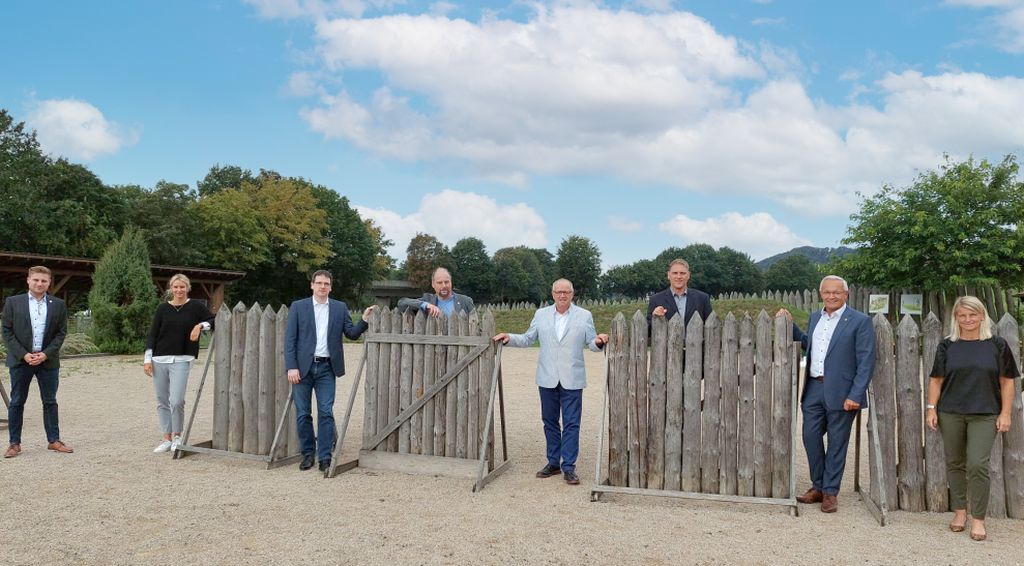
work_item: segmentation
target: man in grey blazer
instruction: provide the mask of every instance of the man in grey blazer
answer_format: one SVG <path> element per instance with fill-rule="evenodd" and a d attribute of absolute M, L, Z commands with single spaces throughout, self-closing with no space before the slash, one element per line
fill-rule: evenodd
<path fill-rule="evenodd" d="M 449 316 L 453 313 L 463 312 L 469 314 L 475 307 L 473 300 L 465 295 L 454 293 L 451 276 L 448 270 L 443 267 L 439 267 L 433 272 L 431 284 L 436 293 L 425 293 L 418 299 L 404 298 L 399 301 L 398 308 L 403 313 L 410 309 L 418 309 L 422 310 L 432 317 L 438 317 L 442 315 Z"/>
<path fill-rule="evenodd" d="M 493 339 L 513 347 L 529 347 L 539 339 L 541 349 L 536 374 L 536 381 L 540 393 L 542 418 L 546 440 L 547 465 L 535 474 L 539 478 L 546 478 L 562 472 L 566 482 L 571 485 L 580 484 L 575 468 L 579 445 L 579 429 L 582 405 L 582 390 L 586 385 L 586 380 L 583 348 L 587 347 L 596 352 L 601 350 L 608 340 L 607 334 L 596 334 L 593 318 L 590 312 L 573 304 L 574 288 L 568 279 L 559 279 L 551 286 L 554 305 L 537 310 L 528 330 L 523 334 L 500 333 Z"/>
<path fill-rule="evenodd" d="M 64 301 L 47 294 L 52 278 L 52 272 L 42 265 L 29 268 L 27 280 L 29 292 L 9 297 L 4 304 L 0 328 L 7 351 L 6 364 L 10 371 L 11 389 L 8 423 L 10 444 L 4 454 L 5 458 L 17 457 L 21 452 L 21 437 L 24 407 L 32 378 L 36 378 L 43 404 L 43 419 L 49 450 L 61 453 L 74 452 L 60 438 L 58 416 L 57 392 L 59 383 L 59 353 L 67 332 L 67 311 Z"/>

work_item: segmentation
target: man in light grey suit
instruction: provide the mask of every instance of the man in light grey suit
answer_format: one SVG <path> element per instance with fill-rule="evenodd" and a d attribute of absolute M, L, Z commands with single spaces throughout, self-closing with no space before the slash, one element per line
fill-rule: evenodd
<path fill-rule="evenodd" d="M 468 313 L 475 309 L 474 301 L 468 296 L 453 292 L 453 287 L 450 273 L 445 267 L 437 267 L 433 273 L 431 284 L 436 293 L 425 293 L 418 299 L 404 298 L 399 301 L 398 308 L 403 313 L 410 309 L 418 309 L 422 310 L 432 317 L 447 316 L 460 312 Z"/>
<path fill-rule="evenodd" d="M 597 334 L 591 313 L 573 304 L 574 288 L 568 279 L 559 279 L 551 286 L 554 305 L 537 310 L 528 330 L 523 334 L 500 333 L 493 339 L 514 347 L 529 347 L 539 339 L 541 349 L 536 374 L 536 382 L 539 387 L 542 418 L 546 440 L 547 465 L 535 474 L 539 478 L 548 478 L 562 471 L 566 483 L 578 486 L 579 480 L 575 468 L 579 445 L 579 429 L 582 405 L 582 390 L 586 385 L 586 380 L 583 348 L 588 347 L 597 353 L 608 341 L 607 334 Z"/>

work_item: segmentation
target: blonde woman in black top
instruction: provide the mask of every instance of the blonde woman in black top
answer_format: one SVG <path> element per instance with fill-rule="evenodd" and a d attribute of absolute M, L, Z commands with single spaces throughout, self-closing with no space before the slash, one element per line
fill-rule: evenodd
<path fill-rule="evenodd" d="M 950 490 L 950 504 L 955 514 L 948 528 L 955 532 L 964 532 L 967 520 L 968 500 L 972 519 L 969 536 L 976 541 L 986 540 L 987 534 L 984 522 L 989 498 L 989 463 L 992 446 L 997 433 L 1008 431 L 1011 425 L 1011 410 L 1015 394 L 1014 379 L 1020 374 L 1006 340 L 992 334 L 992 323 L 983 304 L 974 296 L 962 296 L 954 303 L 951 324 L 952 332 L 937 348 L 929 385 L 926 421 L 931 430 L 941 429 L 945 451 L 947 478 Z"/>
<path fill-rule="evenodd" d="M 144 364 L 144 373 L 152 378 L 157 399 L 157 413 L 164 438 L 153 451 L 158 453 L 177 450 L 180 441 L 180 436 L 183 429 L 185 394 L 188 377 L 192 362 L 198 355 L 199 346 L 198 342 L 201 332 L 212 328 L 214 316 L 204 305 L 189 299 L 190 281 L 184 274 L 175 274 L 169 281 L 170 300 L 158 305 L 147 340 Z"/>

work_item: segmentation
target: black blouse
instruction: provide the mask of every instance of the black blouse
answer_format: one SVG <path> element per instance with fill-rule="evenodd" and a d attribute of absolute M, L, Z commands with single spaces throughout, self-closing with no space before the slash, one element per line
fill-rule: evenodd
<path fill-rule="evenodd" d="M 154 319 L 146 343 L 146 349 L 152 349 L 152 356 L 177 355 L 190 355 L 198 358 L 199 343 L 190 341 L 189 336 L 195 325 L 204 322 L 208 322 L 213 327 L 215 317 L 201 302 L 191 300 L 177 308 L 168 302 L 163 302 L 157 307 Z"/>
<path fill-rule="evenodd" d="M 936 411 L 959 414 L 999 414 L 1001 407 L 1000 378 L 1016 378 L 1019 374 L 1016 363 L 1005 339 L 997 336 L 984 340 L 963 340 L 953 341 L 948 338 L 940 343 L 936 351 L 931 377 L 944 379 Z"/>

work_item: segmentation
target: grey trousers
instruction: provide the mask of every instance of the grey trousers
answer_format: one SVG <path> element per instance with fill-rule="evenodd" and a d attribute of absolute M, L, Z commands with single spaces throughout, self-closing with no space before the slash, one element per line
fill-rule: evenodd
<path fill-rule="evenodd" d="M 183 431 L 185 397 L 188 377 L 192 362 L 158 363 L 153 363 L 153 380 L 157 401 L 157 412 L 161 429 L 164 434 L 179 433 Z"/>

